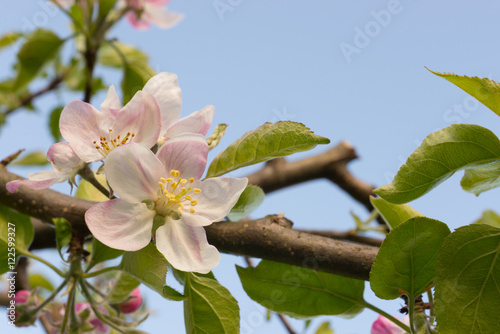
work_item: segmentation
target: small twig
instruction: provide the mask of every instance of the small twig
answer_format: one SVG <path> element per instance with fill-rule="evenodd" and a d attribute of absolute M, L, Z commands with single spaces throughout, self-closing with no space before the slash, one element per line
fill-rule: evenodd
<path fill-rule="evenodd" d="M 11 154 L 5 158 L 0 162 L 3 166 L 7 166 L 9 164 L 19 156 L 25 149 L 21 149 L 16 152 L 12 154 Z"/>
<path fill-rule="evenodd" d="M 4 112 L 5 115 L 8 115 L 20 108 L 24 107 L 30 103 L 36 98 L 57 88 L 61 83 L 64 79 L 67 74 L 68 73 L 62 73 L 55 77 L 47 86 L 36 92 L 28 95 L 21 99 L 19 105 Z"/>
<path fill-rule="evenodd" d="M 279 313 L 276 313 L 278 317 L 284 326 L 287 330 L 289 334 L 296 334 L 296 332 L 291 326 L 286 316 L 283 315 Z M 253 267 L 255 267 L 251 258 L 247 256 L 245 256 L 245 260 L 248 266 Z"/>

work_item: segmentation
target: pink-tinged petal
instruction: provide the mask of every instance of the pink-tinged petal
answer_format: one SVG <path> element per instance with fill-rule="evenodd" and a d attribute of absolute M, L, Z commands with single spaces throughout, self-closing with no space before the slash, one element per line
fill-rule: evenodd
<path fill-rule="evenodd" d="M 178 82 L 177 75 L 171 73 L 163 72 L 156 75 L 149 80 L 142 90 L 149 93 L 155 97 L 159 105 L 162 117 L 162 129 L 164 131 L 178 121 L 181 115 L 182 99 L 182 94 Z"/>
<path fill-rule="evenodd" d="M 200 194 L 193 195 L 193 199 L 197 200 L 198 204 L 194 207 L 196 211 L 193 215 L 198 215 L 206 218 L 213 222 L 222 220 L 231 210 L 248 184 L 248 178 L 243 178 L 220 177 L 216 178 L 210 178 L 203 181 L 194 182 L 192 187 L 202 189 Z"/>
<path fill-rule="evenodd" d="M 143 0 L 143 2 L 146 2 L 152 4 L 156 6 L 162 6 L 168 3 L 171 0 Z"/>
<path fill-rule="evenodd" d="M 184 17 L 184 14 L 169 11 L 166 7 L 159 7 L 145 2 L 144 7 L 144 11 L 142 14 L 141 19 L 142 19 L 155 25 L 160 28 L 165 29 L 171 28 L 178 24 Z"/>
<path fill-rule="evenodd" d="M 69 103 L 63 110 L 60 117 L 60 130 L 63 138 L 67 140 L 77 155 L 85 162 L 92 162 L 102 160 L 102 156 L 95 147 L 94 141 L 99 141 L 100 136 L 107 133 L 104 129 L 101 120 L 102 114 L 90 104 L 76 100 Z"/>
<path fill-rule="evenodd" d="M 159 108 L 155 98 L 150 93 L 139 91 L 134 96 L 129 102 L 118 114 L 115 120 L 115 124 L 112 131 L 117 134 L 121 134 L 122 138 L 129 132 L 135 134 L 133 141 L 150 148 L 156 144 L 161 128 L 161 116 Z"/>
<path fill-rule="evenodd" d="M 101 105 L 100 107 L 102 112 L 109 112 L 112 116 L 116 117 L 117 113 L 120 111 L 121 107 L 121 103 L 113 85 L 111 85 L 109 89 L 105 99 Z"/>
<path fill-rule="evenodd" d="M 167 216 L 165 225 L 159 227 L 156 232 L 156 245 L 158 249 L 165 257 L 170 264 L 175 268 L 182 271 L 191 272 L 207 273 L 219 264 L 220 258 L 220 254 L 214 246 L 208 244 L 204 228 L 199 226 L 189 226 L 185 224 L 180 220 L 173 220 Z"/>
<path fill-rule="evenodd" d="M 15 193 L 20 186 L 25 186 L 31 189 L 37 190 L 44 189 L 48 188 L 54 184 L 66 181 L 68 177 L 61 176 L 61 174 L 55 171 L 43 171 L 41 172 L 32 174 L 28 174 L 30 179 L 21 180 L 17 180 L 11 181 L 6 184 L 6 189 L 11 193 Z"/>
<path fill-rule="evenodd" d="M 208 146 L 204 137 L 197 134 L 182 134 L 171 139 L 164 144 L 157 153 L 158 159 L 164 164 L 167 175 L 172 170 L 179 170 L 181 177 L 188 179 L 192 177 L 196 179 L 200 179 L 205 169 L 208 153 Z"/>
<path fill-rule="evenodd" d="M 114 199 L 108 201 L 97 203 L 85 212 L 85 219 L 88 227 L 93 236 L 106 245 L 113 248 L 128 251 L 136 251 L 143 248 L 150 243 L 153 224 L 153 220 L 156 212 L 147 208 L 146 204 L 142 203 L 132 204 L 120 199 Z"/>
<path fill-rule="evenodd" d="M 52 145 L 49 149 L 47 153 L 47 159 L 53 164 L 55 169 L 60 171 L 70 173 L 68 174 L 76 173 L 82 167 L 84 163 L 76 154 L 69 143 L 61 142 Z"/>
<path fill-rule="evenodd" d="M 400 334 L 405 333 L 405 331 L 394 323 L 381 315 L 379 315 L 377 319 L 373 324 L 371 330 L 371 334 Z"/>
<path fill-rule="evenodd" d="M 210 105 L 180 120 L 176 123 L 171 126 L 163 136 L 166 137 L 163 139 L 167 140 L 175 136 L 179 135 L 183 133 L 195 133 L 203 135 L 206 135 L 211 125 L 214 114 L 214 106 Z"/>
<path fill-rule="evenodd" d="M 31 295 L 31 291 L 27 290 L 20 290 L 16 292 L 14 297 L 13 299 L 16 304 L 23 304 L 27 303 L 30 295 Z"/>
<path fill-rule="evenodd" d="M 105 163 L 105 171 L 108 182 L 116 194 L 125 201 L 132 203 L 139 203 L 145 200 L 157 200 L 158 183 L 162 177 L 166 175 L 163 166 L 156 156 L 147 147 L 135 143 L 131 143 L 119 147 L 113 150 L 108 156 Z"/>
<path fill-rule="evenodd" d="M 150 23 L 142 19 L 138 19 L 136 13 L 134 12 L 130 12 L 125 15 L 127 20 L 128 20 L 131 25 L 138 30 L 146 30 L 150 28 Z"/>

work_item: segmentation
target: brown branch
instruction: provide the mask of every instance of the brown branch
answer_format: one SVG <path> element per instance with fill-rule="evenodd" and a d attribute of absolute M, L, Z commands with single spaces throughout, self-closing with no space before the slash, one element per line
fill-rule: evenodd
<path fill-rule="evenodd" d="M 4 112 L 5 115 L 8 115 L 20 108 L 21 108 L 27 105 L 32 102 L 35 98 L 53 90 L 57 88 L 62 82 L 67 74 L 68 73 L 62 73 L 64 74 L 60 74 L 53 78 L 53 79 L 47 86 L 36 92 L 28 95 L 21 99 L 19 105 Z"/>
<path fill-rule="evenodd" d="M 380 247 L 383 241 L 382 239 L 368 237 L 360 235 L 354 230 L 350 231 L 337 231 L 329 230 L 325 231 L 319 230 L 310 230 L 298 229 L 298 231 L 311 234 L 318 235 L 334 239 L 342 240 L 346 240 L 356 242 L 362 244 L 369 245 L 377 247 Z"/>
<path fill-rule="evenodd" d="M 336 146 L 321 154 L 317 155 L 294 162 L 289 162 L 282 158 L 272 160 L 267 163 L 264 168 L 248 176 L 249 183 L 260 186 L 266 194 L 278 190 L 297 184 L 317 179 L 325 178 L 336 184 L 353 198 L 365 207 L 369 211 L 374 210 L 369 198 L 373 193 L 375 187 L 360 180 L 353 176 L 347 168 L 347 164 L 358 157 L 353 147 L 347 142 L 343 141 Z M 386 224 L 380 217 L 376 220 L 381 224 Z"/>
<path fill-rule="evenodd" d="M 277 216 L 269 216 L 258 220 L 241 222 L 219 222 L 206 227 L 208 240 L 222 252 L 239 255 L 243 255 L 267 259 L 341 275 L 354 278 L 368 280 L 370 268 L 379 248 L 324 237 L 296 231 L 290 228 L 288 219 Z M 5 187 L 6 183 L 20 177 L 8 172 L 0 164 L 0 203 L 16 209 L 21 212 L 50 223 L 52 218 L 63 217 L 71 223 L 73 229 L 85 235 L 89 234 L 84 219 L 84 213 L 94 202 L 87 201 L 65 195 L 52 190 L 32 190 L 21 186 L 15 194 L 8 193 Z"/>

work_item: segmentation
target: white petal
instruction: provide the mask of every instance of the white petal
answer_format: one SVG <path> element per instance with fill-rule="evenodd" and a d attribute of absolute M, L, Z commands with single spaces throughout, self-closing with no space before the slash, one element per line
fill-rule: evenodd
<path fill-rule="evenodd" d="M 105 99 L 101 105 L 100 107 L 102 112 L 110 112 L 114 117 L 118 113 L 121 108 L 121 104 L 118 96 L 115 90 L 114 85 L 111 85 L 109 89 Z"/>
<path fill-rule="evenodd" d="M 165 29 L 173 27 L 177 24 L 184 18 L 184 14 L 169 11 L 165 6 L 159 7 L 148 3 L 144 3 L 144 11 L 141 17 L 144 20 L 154 24 L 160 28 L 164 28 Z"/>
<path fill-rule="evenodd" d="M 149 93 L 155 97 L 159 105 L 162 117 L 162 126 L 163 132 L 173 124 L 179 120 L 181 114 L 182 98 L 182 94 L 178 84 L 177 75 L 171 73 L 163 72 L 156 75 L 149 80 L 142 90 Z"/>
<path fill-rule="evenodd" d="M 210 105 L 180 120 L 176 123 L 171 126 L 163 136 L 165 140 L 184 133 L 195 133 L 203 135 L 206 135 L 211 125 L 214 114 L 214 106 Z"/>
<path fill-rule="evenodd" d="M 147 209 L 145 203 L 131 204 L 120 199 L 114 199 L 96 204 L 86 211 L 85 217 L 87 225 L 93 236 L 107 246 L 117 249 L 129 251 L 135 251 L 143 248 L 150 243 L 155 211 Z"/>
<path fill-rule="evenodd" d="M 198 179 L 202 176 L 206 166 L 208 151 L 208 146 L 206 140 L 202 135 L 194 134 L 182 134 L 171 139 L 164 144 L 157 153 L 158 159 L 163 163 L 167 174 L 172 170 L 179 170 L 182 177 L 188 179 L 191 177 Z"/>
<path fill-rule="evenodd" d="M 129 132 L 135 134 L 133 141 L 142 144 L 149 148 L 155 145 L 161 129 L 161 114 L 157 103 L 154 97 L 150 93 L 139 91 L 134 96 L 124 108 L 117 114 L 113 131 L 116 135 L 121 134 L 122 138 Z"/>
<path fill-rule="evenodd" d="M 230 211 L 236 203 L 248 183 L 248 178 L 219 177 L 217 178 L 210 178 L 203 181 L 194 182 L 192 186 L 201 189 L 201 193 L 192 196 L 198 203 L 195 208 L 196 211 L 194 215 L 199 215 L 204 217 L 213 222 L 222 220 Z"/>
<path fill-rule="evenodd" d="M 76 154 L 69 143 L 60 142 L 52 145 L 49 149 L 47 153 L 47 158 L 53 165 L 55 169 L 64 173 L 73 175 L 77 173 L 80 168 L 83 167 L 84 163 Z"/>
<path fill-rule="evenodd" d="M 188 211 L 186 210 L 182 215 L 181 219 L 188 225 L 193 226 L 207 226 L 213 223 L 212 222 L 212 221 L 207 218 L 200 215 L 195 214 L 197 213 L 192 214 Z"/>
<path fill-rule="evenodd" d="M 91 105 L 84 102 L 75 100 L 69 103 L 63 110 L 60 117 L 60 130 L 62 135 L 69 143 L 77 155 L 85 162 L 92 162 L 101 160 L 104 157 L 96 150 L 94 141 L 99 141 L 100 136 L 107 133 L 103 132 L 101 120 L 102 116 L 100 112 Z"/>
<path fill-rule="evenodd" d="M 158 183 L 165 174 L 163 165 L 149 149 L 139 144 L 131 143 L 119 147 L 113 150 L 108 156 L 105 163 L 105 171 L 108 182 L 116 194 L 121 198 L 131 203 L 138 203 L 144 200 L 157 200 Z"/>
<path fill-rule="evenodd" d="M 165 257 L 173 267 L 179 270 L 190 272 L 208 273 L 212 269 L 217 266 L 220 260 L 220 254 L 214 246 L 208 244 L 204 228 L 199 226 L 189 226 L 185 224 L 180 220 L 173 220 L 167 217 L 165 225 L 159 227 L 156 232 L 156 245 L 158 249 Z"/>

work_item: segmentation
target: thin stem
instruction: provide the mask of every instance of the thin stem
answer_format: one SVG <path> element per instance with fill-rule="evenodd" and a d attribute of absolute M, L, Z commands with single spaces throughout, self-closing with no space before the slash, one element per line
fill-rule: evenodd
<path fill-rule="evenodd" d="M 114 266 L 112 267 L 108 267 L 89 273 L 82 274 L 81 277 L 85 278 L 89 278 L 97 276 L 105 273 L 111 271 L 115 270 L 119 270 L 121 268 L 118 266 Z"/>
<path fill-rule="evenodd" d="M 409 318 L 411 334 L 416 334 L 414 317 L 415 313 L 415 297 L 414 299 L 413 295 L 408 295 L 408 302 Z"/>
<path fill-rule="evenodd" d="M 43 259 L 28 251 L 24 251 L 20 250 L 19 252 L 24 255 L 28 257 L 38 261 L 46 265 L 59 275 L 59 276 L 63 277 L 67 276 L 65 274 L 49 262 Z"/>
<path fill-rule="evenodd" d="M 88 164 L 86 164 L 85 167 L 80 170 L 79 174 L 82 178 L 90 183 L 99 191 L 105 196 L 109 198 L 111 198 L 111 194 L 108 189 L 105 188 L 96 178 L 93 172 L 90 168 Z"/>
<path fill-rule="evenodd" d="M 117 331 L 121 333 L 125 333 L 124 331 L 120 329 L 117 325 L 107 319 L 103 317 L 101 311 L 96 307 L 96 303 L 97 304 L 95 300 L 88 290 L 87 286 L 87 282 L 83 279 L 80 285 L 83 295 L 86 297 L 94 313 L 99 320 L 108 325 Z"/>
<path fill-rule="evenodd" d="M 74 278 L 72 280 L 68 298 L 65 310 L 65 312 L 61 326 L 61 333 L 65 333 L 66 332 L 66 328 L 68 321 L 68 319 L 72 311 L 72 309 L 74 305 L 74 299 L 76 290 L 76 286 Z"/>
<path fill-rule="evenodd" d="M 380 314 L 394 323 L 400 327 L 407 332 L 410 333 L 410 327 L 409 327 L 397 318 L 391 315 L 371 304 L 366 301 L 362 303 L 362 305 L 369 309 L 370 309 L 375 312 Z"/>
<path fill-rule="evenodd" d="M 53 300 L 62 289 L 66 286 L 69 279 L 70 278 L 65 278 L 63 282 L 58 286 L 56 290 L 55 289 L 49 297 L 48 297 L 40 304 L 34 309 L 34 313 L 36 313 L 40 311 L 41 310 Z"/>
<path fill-rule="evenodd" d="M 430 313 L 430 321 L 432 325 L 434 324 L 435 314 L 433 304 L 434 304 L 433 297 L 432 289 L 431 289 L 427 291 L 427 295 L 430 308 L 429 307 Z"/>

